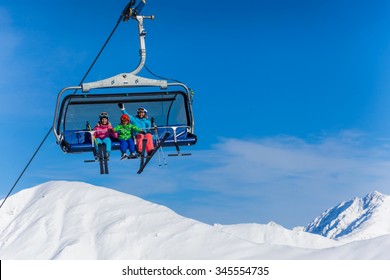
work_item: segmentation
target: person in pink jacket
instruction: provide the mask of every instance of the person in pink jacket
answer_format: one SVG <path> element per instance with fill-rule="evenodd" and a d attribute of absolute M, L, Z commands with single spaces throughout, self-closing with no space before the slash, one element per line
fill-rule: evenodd
<path fill-rule="evenodd" d="M 97 132 L 93 133 L 96 140 L 95 150 L 98 151 L 98 145 L 104 143 L 106 146 L 106 150 L 107 154 L 105 156 L 107 159 L 110 155 L 111 151 L 111 137 L 116 138 L 118 136 L 116 132 L 114 132 L 113 128 L 110 122 L 109 123 L 108 115 L 106 112 L 102 112 L 99 116 L 100 121 L 96 125 L 93 130 Z"/>

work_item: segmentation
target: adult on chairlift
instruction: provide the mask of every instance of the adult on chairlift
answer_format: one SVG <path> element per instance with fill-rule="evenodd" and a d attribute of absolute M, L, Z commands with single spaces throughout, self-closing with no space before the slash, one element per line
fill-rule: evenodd
<path fill-rule="evenodd" d="M 145 137 L 146 141 L 146 145 L 145 149 L 148 155 L 150 155 L 153 151 L 154 147 L 152 134 L 150 132 L 151 127 L 151 123 L 147 116 L 147 112 L 148 112 L 145 108 L 141 107 L 138 108 L 137 113 L 135 116 L 130 115 L 125 109 L 124 104 L 122 103 L 118 103 L 118 107 L 121 109 L 122 113 L 129 116 L 130 120 L 131 123 L 142 129 L 142 132 L 137 132 L 136 134 L 137 150 L 138 153 L 142 153 L 143 145 L 143 140 Z"/>

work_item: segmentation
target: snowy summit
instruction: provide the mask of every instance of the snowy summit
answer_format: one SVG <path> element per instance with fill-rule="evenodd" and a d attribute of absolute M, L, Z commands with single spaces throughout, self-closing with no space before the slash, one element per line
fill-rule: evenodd
<path fill-rule="evenodd" d="M 390 197 L 377 192 L 373 192 L 362 199 L 356 198 L 350 201 L 340 203 L 339 205 L 326 211 L 312 222 L 305 228 L 305 231 L 317 234 L 337 240 L 349 240 L 347 241 L 369 239 L 379 236 L 388 234 L 390 231 Z"/>
<path fill-rule="evenodd" d="M 210 225 L 181 216 L 166 207 L 148 202 L 137 197 L 109 189 L 78 182 L 52 181 L 17 193 L 9 198 L 0 210 L 0 259 L 191 259 L 390 259 L 390 223 L 389 218 L 390 200 L 389 196 L 374 192 L 361 199 L 356 198 L 350 201 L 341 203 L 337 206 L 326 211 L 307 226 L 290 230 L 272 222 L 265 224 Z"/>

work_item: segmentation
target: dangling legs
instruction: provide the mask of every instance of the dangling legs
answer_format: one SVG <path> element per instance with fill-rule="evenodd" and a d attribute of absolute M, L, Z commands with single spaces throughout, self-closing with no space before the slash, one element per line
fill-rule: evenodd
<path fill-rule="evenodd" d="M 98 150 L 98 146 L 102 144 L 103 144 L 103 143 L 102 139 L 98 138 L 96 138 L 95 141 L 95 147 L 93 148 L 95 148 L 97 155 L 99 151 Z"/>
<path fill-rule="evenodd" d="M 104 155 L 108 158 L 110 156 L 111 150 L 111 139 L 108 137 L 104 138 L 102 141 L 106 146 L 106 153 L 108 154 Z"/>
<path fill-rule="evenodd" d="M 134 140 L 131 138 L 130 137 L 127 141 L 127 142 L 129 149 L 130 153 L 130 157 L 133 158 L 138 157 L 135 154 L 135 147 Z"/>
<path fill-rule="evenodd" d="M 137 152 L 140 153 L 142 152 L 142 141 L 144 137 L 144 135 L 140 133 L 141 134 L 137 134 L 136 136 L 137 146 Z"/>
<path fill-rule="evenodd" d="M 127 158 L 126 149 L 127 151 L 128 145 L 128 144 L 126 140 L 119 140 L 120 144 L 121 158 L 121 160 Z"/>
<path fill-rule="evenodd" d="M 142 141 L 145 137 L 147 139 L 146 146 L 146 152 L 148 153 L 152 152 L 152 151 L 154 147 L 153 141 L 153 137 L 150 133 L 144 134 L 146 135 L 139 133 L 141 134 L 137 134 L 136 138 L 137 142 L 137 146 L 138 152 L 141 153 L 142 151 Z"/>
<path fill-rule="evenodd" d="M 146 152 L 149 154 L 153 151 L 154 147 L 153 141 L 153 137 L 152 134 L 148 133 L 145 136 L 146 140 L 147 138 L 146 148 Z"/>

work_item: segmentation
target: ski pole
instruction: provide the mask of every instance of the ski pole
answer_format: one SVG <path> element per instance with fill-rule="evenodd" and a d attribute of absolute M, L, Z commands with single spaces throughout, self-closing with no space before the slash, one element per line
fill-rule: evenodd
<path fill-rule="evenodd" d="M 167 164 L 164 152 L 163 153 L 163 148 L 161 145 L 160 148 L 157 152 L 158 152 L 158 156 L 159 166 L 161 166 L 161 158 L 163 159 L 164 165 L 168 165 Z M 154 122 L 154 118 L 152 118 L 152 125 L 154 125 L 154 130 L 156 138 L 156 142 L 158 145 L 160 141 L 158 133 L 158 129 Z M 161 148 L 161 151 L 160 150 Z M 160 154 L 161 153 L 161 156 Z"/>

